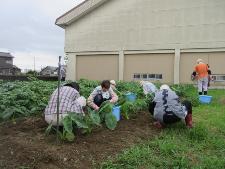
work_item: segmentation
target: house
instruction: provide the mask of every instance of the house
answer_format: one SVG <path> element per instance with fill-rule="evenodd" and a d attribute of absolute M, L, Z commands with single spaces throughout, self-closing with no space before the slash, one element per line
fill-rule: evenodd
<path fill-rule="evenodd" d="M 0 75 L 16 75 L 21 73 L 21 68 L 20 70 L 17 66 L 13 65 L 13 58 L 14 58 L 10 53 L 4 52 L 0 52 Z"/>
<path fill-rule="evenodd" d="M 67 79 L 72 80 L 77 80 L 81 78 L 86 78 L 95 80 L 110 79 L 130 81 L 135 80 L 149 80 L 153 81 L 158 80 L 165 83 L 191 83 L 191 74 L 198 58 L 203 59 L 205 63 L 209 64 L 214 76 L 220 76 L 220 83 L 225 84 L 225 71 L 224 67 L 225 61 L 225 0 L 170 0 L 94 0 L 85 0 L 84 2 L 69 11 L 63 15 L 56 19 L 56 24 L 65 30 L 65 52 L 68 57 Z"/>
<path fill-rule="evenodd" d="M 47 76 L 57 76 L 57 70 L 56 72 L 57 67 L 49 66 L 44 67 L 46 68 L 41 69 L 40 74 L 40 75 Z"/>
<path fill-rule="evenodd" d="M 45 76 L 57 76 L 58 74 L 58 67 L 48 66 L 47 66 L 40 71 L 40 75 Z M 62 77 L 65 77 L 66 75 L 66 70 L 65 72 L 66 68 L 63 64 L 62 67 L 61 71 Z"/>

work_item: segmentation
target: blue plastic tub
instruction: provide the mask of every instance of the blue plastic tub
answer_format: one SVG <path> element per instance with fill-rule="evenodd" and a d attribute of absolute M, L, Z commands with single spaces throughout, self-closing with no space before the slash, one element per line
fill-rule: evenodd
<path fill-rule="evenodd" d="M 135 102 L 136 100 L 136 94 L 132 93 L 127 93 L 126 96 L 126 100 L 131 102 Z"/>
<path fill-rule="evenodd" d="M 116 118 L 118 122 L 119 120 L 120 122 L 120 106 L 115 106 L 114 108 L 113 106 L 112 113 Z"/>
<path fill-rule="evenodd" d="M 212 98 L 212 96 L 202 95 L 199 96 L 199 101 L 204 104 L 209 104 L 211 102 Z"/>

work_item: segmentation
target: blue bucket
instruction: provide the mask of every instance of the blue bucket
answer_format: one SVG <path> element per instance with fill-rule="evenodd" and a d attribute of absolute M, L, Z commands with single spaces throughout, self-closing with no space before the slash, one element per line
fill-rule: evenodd
<path fill-rule="evenodd" d="M 114 108 L 113 106 L 112 113 L 116 118 L 118 122 L 119 120 L 120 122 L 120 106 L 115 106 Z"/>
<path fill-rule="evenodd" d="M 202 95 L 200 95 L 199 98 L 199 100 L 201 103 L 208 104 L 211 102 L 212 98 L 212 96 Z"/>
<path fill-rule="evenodd" d="M 124 96 L 126 96 L 126 100 L 131 102 L 135 102 L 136 100 L 136 94 L 132 93 L 128 93 Z"/>

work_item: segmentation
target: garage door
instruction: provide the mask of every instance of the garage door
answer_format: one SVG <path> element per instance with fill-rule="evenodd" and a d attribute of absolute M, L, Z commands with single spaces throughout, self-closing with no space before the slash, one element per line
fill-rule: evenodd
<path fill-rule="evenodd" d="M 199 58 L 203 59 L 204 63 L 208 63 L 212 72 L 212 74 L 216 74 L 225 75 L 225 70 L 224 66 L 225 62 L 225 52 L 213 52 L 209 53 L 183 53 L 181 54 L 180 69 L 180 82 L 183 83 L 193 83 L 190 78 L 196 64 L 197 59 Z"/>
<path fill-rule="evenodd" d="M 93 80 L 98 80 L 111 79 L 118 80 L 118 55 L 85 55 L 87 56 L 79 55 L 81 56 L 77 56 L 76 70 L 77 80 L 78 80 L 82 78 Z"/>
<path fill-rule="evenodd" d="M 158 80 L 162 82 L 169 83 L 173 83 L 174 69 L 173 65 L 174 63 L 174 54 L 133 54 L 131 55 L 125 55 L 125 65 L 124 69 L 125 69 L 124 73 L 124 77 L 126 81 L 139 80 L 145 80 L 154 81 Z"/>

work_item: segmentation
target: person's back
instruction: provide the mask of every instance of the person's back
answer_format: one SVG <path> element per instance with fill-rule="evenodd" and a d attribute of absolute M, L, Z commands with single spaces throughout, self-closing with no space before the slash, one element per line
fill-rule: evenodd
<path fill-rule="evenodd" d="M 83 108 L 86 104 L 86 100 L 82 95 L 80 98 L 79 90 L 79 86 L 77 83 L 73 82 L 60 87 L 59 104 L 59 124 L 62 125 L 61 120 L 70 113 L 78 113 L 84 115 Z M 45 115 L 45 121 L 50 124 L 56 125 L 57 123 L 57 114 L 58 94 L 58 89 L 56 89 L 51 96 L 50 100 L 46 108 L 44 113 Z"/>
<path fill-rule="evenodd" d="M 161 122 L 163 122 L 163 116 L 168 112 L 172 112 L 178 117 L 182 119 L 185 119 L 186 114 L 185 113 L 186 111 L 179 101 L 179 99 L 175 92 L 171 90 L 161 90 L 155 94 L 154 102 L 156 103 L 154 110 L 154 118 L 160 121 Z"/>
<path fill-rule="evenodd" d="M 67 111 L 76 111 L 72 108 L 73 102 L 73 101 L 80 97 L 80 96 L 79 92 L 71 87 L 65 86 L 64 86 L 60 88 L 60 95 L 59 99 L 60 101 L 59 112 L 62 114 L 66 112 Z M 58 89 L 56 89 L 53 93 L 50 100 L 48 105 L 45 110 L 45 114 L 47 115 L 52 114 L 56 114 L 57 112 L 57 103 Z"/>
<path fill-rule="evenodd" d="M 203 60 L 202 59 L 198 59 L 197 61 L 197 65 L 195 66 L 195 70 L 197 74 L 198 80 L 198 91 L 199 95 L 203 95 L 201 94 L 207 95 L 208 87 L 208 68 L 207 64 L 203 63 Z"/>
<path fill-rule="evenodd" d="M 208 77 L 208 68 L 207 64 L 203 63 L 198 63 L 200 64 L 196 65 L 195 70 L 197 72 L 199 80 L 201 78 Z"/>
<path fill-rule="evenodd" d="M 143 91 L 145 95 L 155 93 L 157 90 L 156 86 L 152 83 L 147 81 L 140 81 L 140 85 L 143 87 Z"/>

